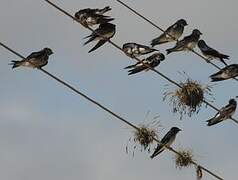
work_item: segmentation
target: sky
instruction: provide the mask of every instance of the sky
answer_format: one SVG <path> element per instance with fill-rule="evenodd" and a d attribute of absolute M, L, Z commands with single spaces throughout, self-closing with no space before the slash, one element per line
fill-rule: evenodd
<path fill-rule="evenodd" d="M 152 179 L 187 180 L 196 179 L 194 167 L 180 170 L 175 168 L 172 152 L 165 151 L 158 157 L 151 161 L 148 153 L 136 150 L 134 156 L 125 152 L 128 141 L 133 135 L 133 130 L 110 115 L 43 74 L 37 70 L 22 68 L 12 70 L 8 63 L 12 60 L 19 60 L 19 57 L 0 47 L 0 100 L 0 179 L 15 180 L 74 180 L 78 179 L 87 180 L 115 180 L 124 179 L 137 180 Z M 212 127 L 207 127 L 205 121 L 217 113 L 210 108 L 203 107 L 199 114 L 179 120 L 179 116 L 172 113 L 172 109 L 167 102 L 162 100 L 168 82 L 153 72 L 148 72 L 129 77 L 123 68 L 134 62 L 108 43 L 93 53 L 87 54 L 92 45 L 83 46 L 85 36 L 90 35 L 89 31 L 55 9 L 42 0 L 1 0 L 0 13 L 0 41 L 4 43 L 24 56 L 47 47 L 51 48 L 54 52 L 45 69 L 63 79 L 123 117 L 136 124 L 149 123 L 154 117 L 159 115 L 159 120 L 162 126 L 159 132 L 161 138 L 171 127 L 176 126 L 182 129 L 172 147 L 178 150 L 182 148 L 191 149 L 195 156 L 196 161 L 227 180 L 237 178 L 238 166 L 234 165 L 238 162 L 236 154 L 238 147 L 238 141 L 235 140 L 238 135 L 238 126 L 230 120 Z M 184 35 L 190 34 L 193 29 L 197 28 L 203 33 L 202 38 L 211 46 L 231 56 L 228 64 L 237 63 L 238 52 L 236 51 L 238 24 L 233 21 L 238 18 L 237 1 L 233 0 L 221 1 L 204 0 L 196 1 L 187 0 L 173 1 L 162 0 L 158 1 L 128 0 L 126 2 L 164 29 L 180 18 L 186 19 L 189 25 L 185 29 Z M 135 42 L 148 45 L 151 40 L 162 33 L 160 31 L 130 12 L 115 1 L 97 0 L 59 0 L 52 1 L 72 14 L 80 9 L 102 7 L 109 5 L 113 8 L 109 15 L 114 17 L 117 31 L 112 40 L 120 45 L 127 42 Z M 186 80 L 179 72 L 185 71 L 189 77 L 203 84 L 214 85 L 212 91 L 215 98 L 214 106 L 221 107 L 228 103 L 229 99 L 237 95 L 238 86 L 236 81 L 230 80 L 214 84 L 207 78 L 217 70 L 192 53 L 183 52 L 169 55 L 156 69 L 178 82 Z M 164 53 L 165 49 L 175 44 L 172 43 L 156 47 Z M 204 172 L 204 179 L 216 179 Z M 176 88 L 172 85 L 168 85 L 171 90 Z M 223 66 L 220 62 L 215 62 L 218 66 Z M 134 146 L 129 144 L 132 151 Z M 234 117 L 238 117 L 237 112 Z"/>

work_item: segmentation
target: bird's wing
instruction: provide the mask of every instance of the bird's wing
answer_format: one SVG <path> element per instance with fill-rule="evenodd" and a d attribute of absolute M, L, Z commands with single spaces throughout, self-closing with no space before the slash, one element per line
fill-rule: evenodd
<path fill-rule="evenodd" d="M 93 51 L 94 51 L 100 47 L 105 43 L 108 41 L 105 40 L 100 40 L 88 53 L 92 52 Z"/>
<path fill-rule="evenodd" d="M 29 56 L 28 55 L 26 59 L 29 59 L 36 58 L 36 59 L 41 57 L 43 52 L 43 50 L 36 52 L 32 52 Z"/>

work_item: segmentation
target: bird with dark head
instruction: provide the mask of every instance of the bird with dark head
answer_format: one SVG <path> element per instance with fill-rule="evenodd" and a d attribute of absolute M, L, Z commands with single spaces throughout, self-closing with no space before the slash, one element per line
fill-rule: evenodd
<path fill-rule="evenodd" d="M 204 40 L 199 40 L 198 42 L 198 46 L 204 56 L 208 58 L 208 60 L 218 59 L 227 66 L 227 63 L 223 60 L 225 59 L 229 59 L 229 56 L 221 53 L 214 49 L 208 46 Z"/>
<path fill-rule="evenodd" d="M 232 116 L 235 112 L 237 105 L 237 103 L 235 99 L 230 99 L 229 102 L 229 104 L 221 108 L 214 117 L 206 121 L 208 122 L 207 126 L 211 126 L 219 123 L 232 117 Z"/>
<path fill-rule="evenodd" d="M 238 64 L 233 64 L 229 65 L 223 68 L 216 73 L 211 75 L 210 77 L 212 82 L 227 80 L 233 78 L 237 77 L 238 75 Z"/>
<path fill-rule="evenodd" d="M 201 34 L 202 36 L 202 34 L 198 29 L 194 29 L 192 32 L 192 34 L 183 38 L 182 40 L 178 41 L 174 47 L 166 50 L 167 52 L 167 54 L 169 54 L 173 52 L 182 51 L 187 51 L 191 50 L 195 48 L 199 40 Z"/>
<path fill-rule="evenodd" d="M 135 43 L 125 43 L 122 48 L 125 54 L 129 56 L 130 57 L 134 58 L 135 57 L 139 57 L 139 56 L 151 53 L 155 51 L 159 51 L 156 49 L 152 48 L 148 46 L 143 45 Z"/>
<path fill-rule="evenodd" d="M 31 54 L 24 59 L 23 59 L 19 61 L 10 61 L 12 62 L 8 64 L 13 66 L 12 67 L 13 69 L 18 67 L 21 66 L 35 68 L 41 68 L 46 65 L 48 64 L 48 62 L 49 56 L 53 54 L 53 51 L 49 48 L 44 48 L 43 50 L 36 52 L 31 53 Z"/>
<path fill-rule="evenodd" d="M 158 144 L 153 154 L 150 156 L 151 158 L 152 159 L 159 154 L 165 150 L 167 148 L 164 146 L 170 147 L 175 140 L 176 136 L 179 131 L 180 131 L 182 130 L 177 127 L 172 127 L 162 139 Z"/>
<path fill-rule="evenodd" d="M 187 20 L 181 19 L 177 21 L 172 25 L 165 30 L 165 32 L 158 37 L 152 40 L 151 42 L 151 46 L 153 47 L 157 45 L 162 44 L 169 42 L 176 41 L 182 36 L 184 29 L 184 27 L 188 25 L 186 21 Z"/>
<path fill-rule="evenodd" d="M 153 54 L 145 59 L 142 59 L 144 60 L 138 62 L 135 64 L 125 67 L 124 69 L 131 69 L 128 72 L 130 73 L 127 75 L 130 75 L 138 73 L 142 71 L 147 71 L 151 68 L 154 68 L 160 64 L 160 62 L 164 60 L 165 58 L 164 54 L 160 53 L 157 53 Z"/>
<path fill-rule="evenodd" d="M 83 25 L 87 27 L 90 26 L 94 26 L 94 25 L 106 23 L 114 20 L 115 19 L 108 16 L 102 15 L 105 13 L 111 10 L 112 9 L 108 6 L 105 7 L 101 9 L 92 9 L 88 8 L 80 10 L 79 11 L 75 13 L 75 18 Z"/>
<path fill-rule="evenodd" d="M 98 42 L 89 52 L 89 53 L 93 51 L 94 51 L 100 47 L 104 44 L 115 35 L 116 31 L 116 26 L 114 24 L 108 23 L 103 23 L 105 24 L 100 24 L 100 26 L 93 32 L 92 33 L 92 34 L 84 38 L 88 38 L 90 39 L 83 44 L 85 45 L 93 41 L 99 40 L 98 41 Z"/>

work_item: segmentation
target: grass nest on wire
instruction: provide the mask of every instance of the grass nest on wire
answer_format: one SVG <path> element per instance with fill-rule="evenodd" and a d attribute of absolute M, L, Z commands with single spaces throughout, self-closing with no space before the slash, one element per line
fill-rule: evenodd
<path fill-rule="evenodd" d="M 212 96 L 211 90 L 211 86 L 207 85 L 206 86 L 202 86 L 199 82 L 192 80 L 189 77 L 185 82 L 181 82 L 180 84 L 181 88 L 179 88 L 172 92 L 166 91 L 164 94 L 163 100 L 165 100 L 169 98 L 170 105 L 172 105 L 173 111 L 173 113 L 179 113 L 180 115 L 180 119 L 182 119 L 183 115 L 187 114 L 190 118 L 194 113 L 198 113 L 200 111 L 201 107 L 206 95 Z"/>
<path fill-rule="evenodd" d="M 134 155 L 134 150 L 138 148 L 139 147 L 141 152 L 144 151 L 148 151 L 146 152 L 150 153 L 151 147 L 154 143 L 154 139 L 157 138 L 158 138 L 158 128 L 161 127 L 160 122 L 156 120 L 154 120 L 154 121 L 148 124 L 142 124 L 138 126 L 139 129 L 133 131 L 133 137 L 129 139 L 129 142 L 133 142 L 133 157 Z M 128 153 L 128 144 L 126 147 L 126 153 Z"/>
<path fill-rule="evenodd" d="M 174 158 L 175 163 L 176 167 L 177 168 L 181 169 L 185 167 L 191 167 L 189 166 L 193 165 L 194 159 L 193 161 L 194 156 L 191 150 L 181 150 L 177 152 L 179 153 L 179 154 L 176 154 Z M 181 154 L 182 155 L 178 155 L 180 154 Z"/>

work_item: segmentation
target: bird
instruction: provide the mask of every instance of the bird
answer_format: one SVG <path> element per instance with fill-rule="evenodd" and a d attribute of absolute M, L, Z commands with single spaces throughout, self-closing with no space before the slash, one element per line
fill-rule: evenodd
<path fill-rule="evenodd" d="M 83 44 L 85 45 L 93 41 L 98 40 L 98 42 L 88 53 L 92 52 L 93 51 L 94 51 L 100 47 L 105 43 L 111 38 L 113 37 L 116 31 L 116 26 L 114 24 L 108 23 L 103 23 L 105 24 L 100 24 L 98 28 L 94 31 L 93 30 L 92 34 L 84 38 L 88 38 L 90 39 Z"/>
<path fill-rule="evenodd" d="M 152 159 L 159 154 L 164 151 L 166 147 L 163 145 L 169 146 L 167 147 L 171 146 L 175 139 L 178 132 L 182 130 L 177 127 L 172 127 L 162 139 L 158 144 L 154 152 L 150 157 Z"/>
<path fill-rule="evenodd" d="M 48 59 L 51 54 L 53 54 L 53 51 L 49 48 L 45 48 L 40 51 L 36 52 L 32 52 L 30 55 L 23 59 L 19 61 L 14 61 L 16 60 L 10 61 L 12 62 L 8 64 L 11 65 L 12 65 L 12 69 L 16 68 L 20 66 L 35 68 L 41 68 L 46 65 L 48 64 Z"/>
<path fill-rule="evenodd" d="M 186 21 L 187 20 L 181 19 L 177 21 L 172 25 L 165 30 L 165 32 L 158 37 L 152 40 L 151 42 L 151 46 L 153 47 L 157 45 L 169 42 L 176 41 L 180 38 L 183 33 L 184 29 L 184 27 L 188 25 Z"/>
<path fill-rule="evenodd" d="M 82 13 L 80 14 L 85 13 L 90 13 L 95 14 L 102 15 L 111 10 L 111 7 L 109 6 L 107 6 L 101 9 L 97 8 L 94 9 L 88 8 L 77 11 Z"/>
<path fill-rule="evenodd" d="M 229 104 L 223 107 L 219 110 L 214 117 L 206 121 L 208 122 L 207 126 L 211 126 L 221 122 L 229 118 L 231 118 L 233 114 L 234 114 L 236 109 L 237 103 L 235 99 L 230 99 L 229 102 Z"/>
<path fill-rule="evenodd" d="M 156 49 L 154 49 L 148 46 L 143 45 L 135 43 L 125 43 L 122 48 L 126 55 L 128 55 L 130 57 L 135 58 L 133 57 L 138 57 L 142 55 L 144 55 L 155 51 L 159 51 Z"/>
<path fill-rule="evenodd" d="M 212 82 L 221 81 L 237 77 L 238 75 L 238 64 L 232 64 L 230 65 L 229 65 L 223 68 L 216 73 L 211 75 L 210 77 Z"/>
<path fill-rule="evenodd" d="M 199 39 L 202 34 L 198 29 L 194 29 L 190 35 L 185 37 L 181 40 L 176 43 L 175 47 L 165 50 L 167 51 L 167 54 L 169 54 L 173 52 L 180 51 L 190 50 L 196 47 L 197 43 L 198 43 Z"/>
<path fill-rule="evenodd" d="M 214 49 L 208 46 L 204 40 L 199 40 L 198 42 L 198 46 L 202 53 L 202 54 L 208 58 L 208 60 L 217 59 L 218 59 L 227 66 L 227 63 L 223 60 L 225 59 L 229 59 L 229 56 L 221 53 Z"/>
<path fill-rule="evenodd" d="M 152 55 L 143 60 L 138 62 L 135 64 L 125 67 L 124 69 L 131 69 L 128 72 L 130 73 L 127 75 L 130 75 L 138 73 L 144 70 L 147 71 L 150 69 L 149 67 L 153 68 L 159 65 L 161 61 L 162 61 L 166 58 L 165 57 L 162 53 L 156 53 Z"/>
<path fill-rule="evenodd" d="M 92 9 L 88 8 L 80 10 L 74 14 L 75 18 L 82 24 L 87 27 L 90 26 L 94 26 L 94 25 L 106 23 L 114 20 L 114 18 L 112 18 L 109 16 L 102 15 L 105 13 L 111 10 L 112 9 L 108 6 L 105 7 L 101 9 Z"/>

